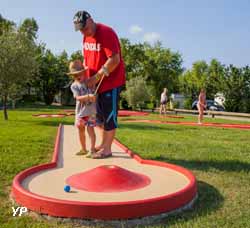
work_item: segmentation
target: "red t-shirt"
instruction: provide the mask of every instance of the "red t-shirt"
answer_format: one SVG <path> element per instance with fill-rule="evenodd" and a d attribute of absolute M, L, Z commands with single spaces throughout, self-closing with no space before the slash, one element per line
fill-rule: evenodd
<path fill-rule="evenodd" d="M 91 77 L 98 72 L 100 68 L 104 65 L 108 58 L 112 56 L 113 53 L 119 53 L 120 57 L 120 62 L 113 72 L 111 72 L 109 76 L 104 78 L 98 92 L 101 93 L 121 86 L 125 84 L 125 71 L 124 62 L 121 55 L 121 50 L 119 40 L 116 34 L 113 29 L 105 25 L 98 23 L 96 28 L 96 32 L 94 37 L 83 37 L 83 53 L 85 65 L 88 67 L 87 76 Z"/>

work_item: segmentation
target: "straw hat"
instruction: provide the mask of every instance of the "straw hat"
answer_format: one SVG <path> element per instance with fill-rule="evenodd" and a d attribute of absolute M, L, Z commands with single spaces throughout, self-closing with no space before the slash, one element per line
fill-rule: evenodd
<path fill-rule="evenodd" d="M 71 61 L 69 65 L 69 73 L 68 71 L 67 75 L 76 75 L 87 70 L 87 68 L 84 68 L 82 62 L 79 60 L 73 60 L 75 61 Z"/>

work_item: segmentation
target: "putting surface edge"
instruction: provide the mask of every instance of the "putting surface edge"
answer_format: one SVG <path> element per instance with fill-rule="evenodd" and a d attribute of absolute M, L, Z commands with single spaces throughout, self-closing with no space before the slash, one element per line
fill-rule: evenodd
<path fill-rule="evenodd" d="M 140 200 L 117 202 L 88 202 L 64 200 L 42 196 L 31 192 L 25 189 L 21 184 L 24 179 L 33 174 L 40 171 L 49 169 L 56 168 L 58 159 L 60 140 L 62 125 L 59 125 L 58 131 L 57 133 L 52 161 L 49 163 L 36 166 L 27 169 L 16 175 L 13 181 L 11 193 L 11 197 L 19 204 L 39 213 L 43 214 L 47 214 L 51 216 L 75 218 L 96 219 L 108 220 L 121 219 L 136 218 L 155 215 L 173 211 L 183 207 L 193 201 L 197 195 L 197 184 L 194 175 L 188 170 L 182 167 L 163 162 L 151 160 L 145 160 L 130 150 L 116 139 L 113 142 L 121 148 L 140 164 L 146 164 L 156 166 L 164 167 L 178 172 L 185 176 L 189 180 L 189 184 L 179 191 L 172 194 L 168 194 L 163 196 Z"/>

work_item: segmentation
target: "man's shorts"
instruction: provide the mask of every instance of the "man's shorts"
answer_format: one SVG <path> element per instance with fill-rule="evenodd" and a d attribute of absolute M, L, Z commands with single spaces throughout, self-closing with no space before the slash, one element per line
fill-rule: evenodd
<path fill-rule="evenodd" d="M 163 105 L 166 105 L 167 101 L 161 101 L 162 106 Z"/>
<path fill-rule="evenodd" d="M 104 126 L 104 130 L 109 131 L 114 129 L 118 127 L 117 120 L 118 111 L 118 107 L 119 95 L 122 87 L 118 87 L 108 91 L 98 94 L 96 103 L 97 107 L 97 122 L 98 124 L 102 124 Z"/>

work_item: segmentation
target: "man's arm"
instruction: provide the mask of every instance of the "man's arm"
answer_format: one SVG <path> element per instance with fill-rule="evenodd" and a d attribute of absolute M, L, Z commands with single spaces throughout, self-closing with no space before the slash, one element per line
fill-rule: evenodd
<path fill-rule="evenodd" d="M 114 71 L 119 64 L 120 62 L 120 55 L 119 53 L 115 53 L 110 57 L 109 57 L 101 69 L 92 77 L 88 80 L 88 86 L 94 86 L 100 79 L 103 75 L 104 75 L 108 76 L 110 73 Z"/>
<path fill-rule="evenodd" d="M 120 57 L 119 53 L 115 53 L 110 57 L 109 57 L 104 65 L 104 69 L 105 67 L 106 69 L 109 73 L 113 72 L 118 65 L 119 65 L 120 61 Z M 102 67 L 98 72 L 99 75 L 101 75 L 105 74 L 104 70 Z"/>

